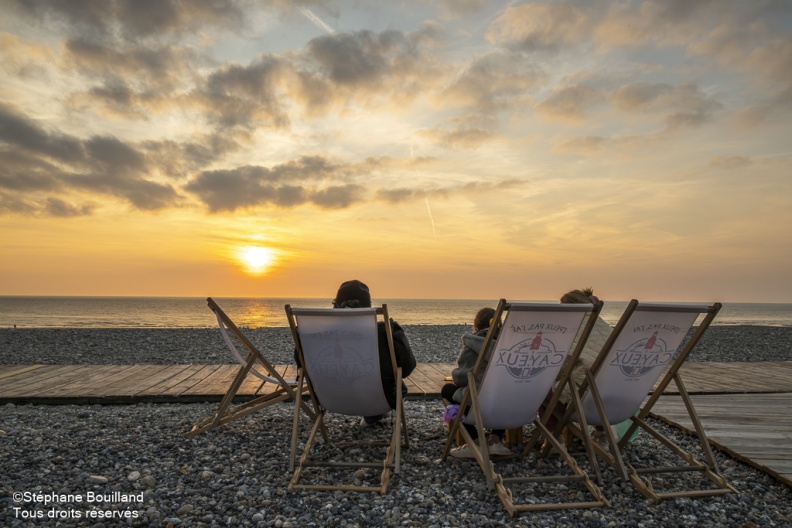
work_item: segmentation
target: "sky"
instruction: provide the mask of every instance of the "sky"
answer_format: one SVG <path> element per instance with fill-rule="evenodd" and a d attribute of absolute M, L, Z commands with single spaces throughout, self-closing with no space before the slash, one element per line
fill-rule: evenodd
<path fill-rule="evenodd" d="M 4 0 L 0 5 L 0 295 L 332 297 L 339 283 L 352 277 L 368 283 L 375 298 L 556 299 L 570 289 L 589 286 L 604 300 L 763 302 L 792 302 L 792 5 L 784 0 L 664 0 L 504 2 L 477 0 L 402 1 L 398 2 L 267 0 Z"/>

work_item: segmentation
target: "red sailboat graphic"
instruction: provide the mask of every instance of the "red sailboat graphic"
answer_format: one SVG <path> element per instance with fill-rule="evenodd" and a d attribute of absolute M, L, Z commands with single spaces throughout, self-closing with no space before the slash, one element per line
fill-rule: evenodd
<path fill-rule="evenodd" d="M 537 333 L 537 334 L 533 340 L 529 348 L 529 350 L 539 350 L 540 347 L 542 342 L 542 333 L 541 331 Z"/>

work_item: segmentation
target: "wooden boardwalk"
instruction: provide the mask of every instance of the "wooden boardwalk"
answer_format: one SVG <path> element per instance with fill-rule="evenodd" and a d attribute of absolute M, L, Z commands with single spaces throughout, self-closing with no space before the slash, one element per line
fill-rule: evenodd
<path fill-rule="evenodd" d="M 792 393 L 692 395 L 693 405 L 711 443 L 732 456 L 770 474 L 792 487 L 792 397 Z M 654 405 L 653 414 L 663 420 L 681 428 L 689 433 L 694 434 L 693 426 L 681 398 L 673 395 L 665 395 Z"/>
<path fill-rule="evenodd" d="M 779 362 L 727 363 L 687 363 L 682 368 L 682 376 L 707 433 L 717 447 L 792 486 L 792 361 Z M 220 400 L 238 369 L 239 365 L 32 365 L 0 366 L 0 403 L 65 404 L 123 404 L 145 402 L 200 402 Z M 452 371 L 453 364 L 421 363 L 406 381 L 410 399 L 437 399 L 445 377 Z M 653 414 L 690 432 L 691 424 L 672 383 L 655 407 Z M 250 375 L 238 393 L 241 399 L 254 396 L 261 382 Z M 278 366 L 279 371 L 286 377 L 296 377 L 294 366 Z M 266 384 L 261 392 L 268 392 Z"/>

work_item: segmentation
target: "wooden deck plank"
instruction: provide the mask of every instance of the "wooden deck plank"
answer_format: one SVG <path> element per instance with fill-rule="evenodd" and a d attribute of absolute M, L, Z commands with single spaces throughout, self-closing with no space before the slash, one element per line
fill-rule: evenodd
<path fill-rule="evenodd" d="M 134 366 L 100 365 L 86 373 L 85 375 L 71 382 L 54 387 L 42 395 L 57 397 L 65 397 L 74 396 L 78 397 L 93 393 L 108 384 L 108 378 L 113 379 L 122 379 L 134 370 Z"/>
<path fill-rule="evenodd" d="M 186 398 L 201 396 L 212 398 L 223 396 L 240 365 L 226 364 L 222 365 L 151 365 L 103 366 L 47 365 L 7 366 L 2 370 L 3 380 L 0 386 L 0 401 L 10 401 L 14 398 L 44 397 L 48 395 L 81 397 L 96 395 L 108 396 L 145 397 L 150 401 L 160 395 L 171 396 L 182 395 Z M 792 361 L 784 362 L 750 363 L 693 363 L 683 366 L 683 378 L 690 393 L 759 393 L 792 392 Z M 448 363 L 421 363 L 406 381 L 412 397 L 432 397 L 437 395 L 454 366 Z M 254 376 L 248 376 L 240 388 L 239 396 L 252 396 L 262 382 Z M 295 365 L 278 365 L 277 370 L 287 377 L 296 377 Z M 666 393 L 673 394 L 677 392 L 673 382 Z M 273 388 L 265 385 L 264 394 Z"/>
<path fill-rule="evenodd" d="M 213 372 L 211 376 L 207 377 L 202 384 L 198 384 L 187 390 L 182 394 L 185 396 L 202 396 L 219 395 L 221 399 L 240 367 L 238 364 L 224 365 L 219 365 L 217 369 Z"/>
<path fill-rule="evenodd" d="M 186 368 L 165 379 L 154 385 L 149 386 L 144 390 L 138 393 L 139 396 L 152 395 L 172 395 L 179 394 L 184 391 L 181 384 L 205 368 L 205 365 L 188 365 Z M 189 386 L 195 385 L 193 381 Z"/>
<path fill-rule="evenodd" d="M 48 365 L 34 371 L 32 375 L 28 377 L 25 373 L 10 379 L 8 383 L 4 383 L 2 390 L 0 390 L 0 397 L 16 397 L 27 394 L 38 395 L 57 387 L 79 379 L 85 376 L 87 371 L 79 366 L 67 365 Z"/>
<path fill-rule="evenodd" d="M 792 486 L 792 414 L 792 392 L 782 393 L 695 395 L 691 397 L 698 416 L 711 443 L 732 456 L 772 475 L 779 480 Z M 692 434 L 693 430 L 692 422 L 679 395 L 663 395 L 655 405 L 653 412 L 655 416 Z"/>
<path fill-rule="evenodd" d="M 136 396 L 141 397 L 151 395 L 146 391 L 154 386 L 177 375 L 190 366 L 188 365 L 165 365 L 158 372 L 143 379 L 132 380 L 128 378 L 124 380 L 126 383 L 119 385 L 118 392 L 118 396 Z"/>
<path fill-rule="evenodd" d="M 433 393 L 437 393 L 439 389 L 434 389 L 433 385 L 434 385 L 430 377 L 426 375 L 423 368 L 416 367 L 407 379 L 414 383 L 415 390 L 410 390 L 409 393 L 414 396 L 425 397 Z"/>
<path fill-rule="evenodd" d="M 41 368 L 44 365 L 25 365 L 21 366 L 4 366 L 0 367 L 0 380 L 8 377 L 16 376 L 20 374 Z"/>

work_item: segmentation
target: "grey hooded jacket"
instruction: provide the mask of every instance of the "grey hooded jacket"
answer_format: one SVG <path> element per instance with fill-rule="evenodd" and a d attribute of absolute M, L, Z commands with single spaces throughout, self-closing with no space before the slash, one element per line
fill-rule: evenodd
<path fill-rule="evenodd" d="M 453 396 L 453 400 L 458 403 L 461 403 L 465 393 L 468 382 L 468 373 L 472 371 L 484 344 L 488 329 L 484 329 L 474 334 L 463 334 L 462 341 L 463 346 L 457 361 L 457 367 L 452 370 L 452 380 L 455 385 L 459 387 Z M 493 339 L 478 376 L 478 382 L 482 379 L 484 373 L 492 352 L 492 346 L 495 340 Z"/>

